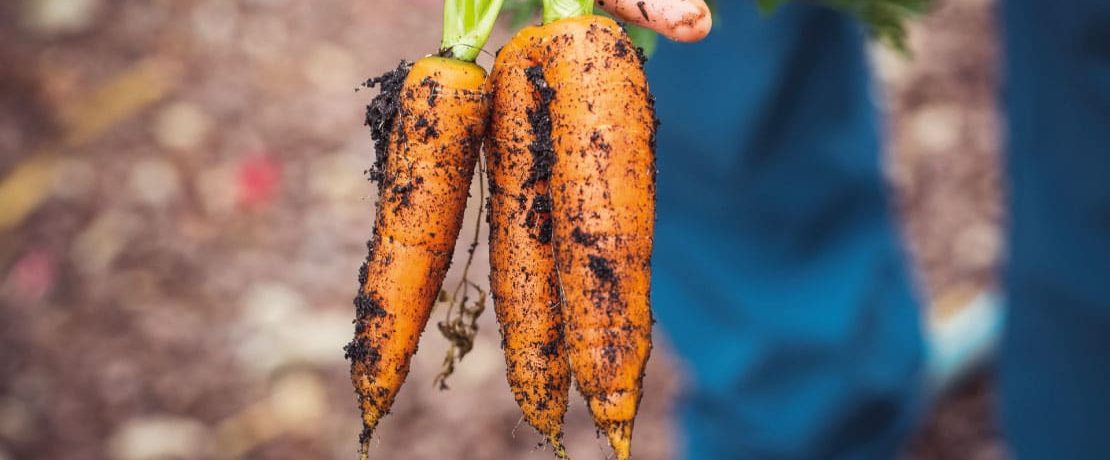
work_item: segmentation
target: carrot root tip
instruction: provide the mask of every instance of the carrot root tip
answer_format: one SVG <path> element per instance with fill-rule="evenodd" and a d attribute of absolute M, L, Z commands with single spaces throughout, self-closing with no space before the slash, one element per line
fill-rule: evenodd
<path fill-rule="evenodd" d="M 617 460 L 626 460 L 630 459 L 632 431 L 632 422 L 616 422 L 605 427 L 607 437 L 614 451 Z"/>
<path fill-rule="evenodd" d="M 569 460 L 569 456 L 562 442 L 562 433 L 556 433 L 548 436 L 548 443 L 552 446 L 555 455 L 557 459 L 562 460 Z"/>

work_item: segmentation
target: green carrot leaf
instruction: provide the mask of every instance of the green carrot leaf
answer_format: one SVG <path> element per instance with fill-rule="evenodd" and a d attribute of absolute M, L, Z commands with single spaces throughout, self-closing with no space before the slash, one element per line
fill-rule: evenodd
<path fill-rule="evenodd" d="M 632 41 L 633 45 L 643 50 L 644 55 L 649 57 L 653 55 L 657 47 L 659 37 L 657 33 L 649 29 L 631 24 L 625 24 L 624 28 Z"/>
<path fill-rule="evenodd" d="M 846 12 L 862 22 L 871 38 L 905 55 L 909 55 L 906 22 L 926 14 L 932 5 L 932 0 L 809 0 L 810 2 L 823 5 Z M 791 0 L 757 0 L 758 6 L 763 13 L 769 13 Z"/>
<path fill-rule="evenodd" d="M 444 19 L 442 49 L 444 54 L 448 54 L 456 59 L 472 62 L 476 59 L 488 39 L 503 5 L 503 0 L 444 0 Z"/>
<path fill-rule="evenodd" d="M 821 0 L 821 2 L 831 7 L 843 10 L 861 20 L 872 38 L 908 56 L 906 21 L 925 15 L 932 4 L 932 0 Z"/>
<path fill-rule="evenodd" d="M 543 22 L 546 24 L 562 19 L 593 14 L 594 8 L 594 0 L 543 0 Z"/>
<path fill-rule="evenodd" d="M 762 13 L 767 14 L 771 13 L 775 10 L 781 5 L 787 2 L 789 0 L 757 0 L 757 6 Z"/>

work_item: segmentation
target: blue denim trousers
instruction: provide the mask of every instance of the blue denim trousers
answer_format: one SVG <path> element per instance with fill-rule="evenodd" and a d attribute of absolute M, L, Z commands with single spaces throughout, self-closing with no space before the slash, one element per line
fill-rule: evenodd
<path fill-rule="evenodd" d="M 647 66 L 659 113 L 659 202 L 653 304 L 660 324 L 690 370 L 690 387 L 679 405 L 685 431 L 684 459 L 886 459 L 895 457 L 923 406 L 923 345 L 918 302 L 881 171 L 878 110 L 860 26 L 838 12 L 806 4 L 791 5 L 766 18 L 748 1 L 721 1 L 717 28 L 706 41 L 693 45 L 665 43 Z M 1007 162 L 1010 212 L 1006 267 L 1009 314 L 1001 361 L 1003 422 L 1018 458 L 1110 458 L 1110 210 L 1110 2 L 1011 0 L 1004 2 L 1006 69 Z"/>

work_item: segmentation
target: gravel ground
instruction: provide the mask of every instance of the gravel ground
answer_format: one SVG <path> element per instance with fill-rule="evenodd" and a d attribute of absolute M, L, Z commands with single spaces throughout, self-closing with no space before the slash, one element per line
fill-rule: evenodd
<path fill-rule="evenodd" d="M 369 93 L 352 91 L 360 81 L 394 66 L 398 59 L 424 55 L 438 42 L 438 0 L 303 2 L 284 0 L 25 0 L 0 3 L 0 145 L 0 459 L 352 458 L 359 426 L 341 348 L 352 332 L 350 303 L 371 223 L 372 188 L 363 174 L 372 161 L 370 138 L 360 124 Z M 947 2 L 912 32 L 916 60 L 907 62 L 882 51 L 875 53 L 890 122 L 888 169 L 923 287 L 931 299 L 992 285 L 1000 247 L 999 127 L 994 102 L 997 78 L 992 1 Z M 476 346 L 443 393 L 431 386 L 447 343 L 435 333 L 426 334 L 407 386 L 374 442 L 374 457 L 418 459 L 545 459 L 539 437 L 523 424 L 506 385 L 492 314 L 486 314 Z M 1005 459 L 992 418 L 990 378 L 983 376 L 945 399 L 906 450 L 907 459 Z M 677 430 L 669 414 L 682 385 L 681 364 L 669 354 L 665 339 L 651 361 L 635 443 L 639 459 L 673 459 Z M 577 398 L 568 417 L 568 443 L 575 459 L 601 459 L 606 454 Z"/>

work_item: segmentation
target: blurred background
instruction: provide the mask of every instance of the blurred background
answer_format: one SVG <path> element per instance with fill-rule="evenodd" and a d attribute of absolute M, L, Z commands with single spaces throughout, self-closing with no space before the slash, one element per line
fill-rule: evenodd
<path fill-rule="evenodd" d="M 259 459 L 354 458 L 359 422 L 341 348 L 353 333 L 351 300 L 371 225 L 374 187 L 364 177 L 374 155 L 361 117 L 373 91 L 354 91 L 365 79 L 432 51 L 439 43 L 439 0 L 294 1 L 290 0 L 11 0 L 0 2 L 0 459 Z M 911 30 L 912 61 L 875 49 L 888 123 L 887 171 L 923 288 L 935 306 L 925 314 L 941 318 L 992 282 L 1000 248 L 999 123 L 994 106 L 998 75 L 992 0 L 941 1 L 935 13 Z M 448 345 L 433 327 L 425 334 L 408 383 L 373 441 L 373 459 L 547 459 L 552 455 L 522 420 L 507 386 L 492 312 L 486 312 L 476 347 L 441 392 L 431 385 Z M 989 371 L 958 387 L 934 408 L 904 452 L 909 459 L 1006 459 L 993 420 Z M 683 386 L 682 365 L 671 356 L 662 330 L 646 378 L 647 393 L 634 440 L 639 459 L 672 459 L 677 437 L 670 411 Z M 575 459 L 602 459 L 606 452 L 578 398 L 568 417 L 568 444 Z M 485 248 L 478 248 L 479 274 L 474 279 L 485 280 Z M 493 50 L 510 32 L 503 27 L 490 42 Z"/>

